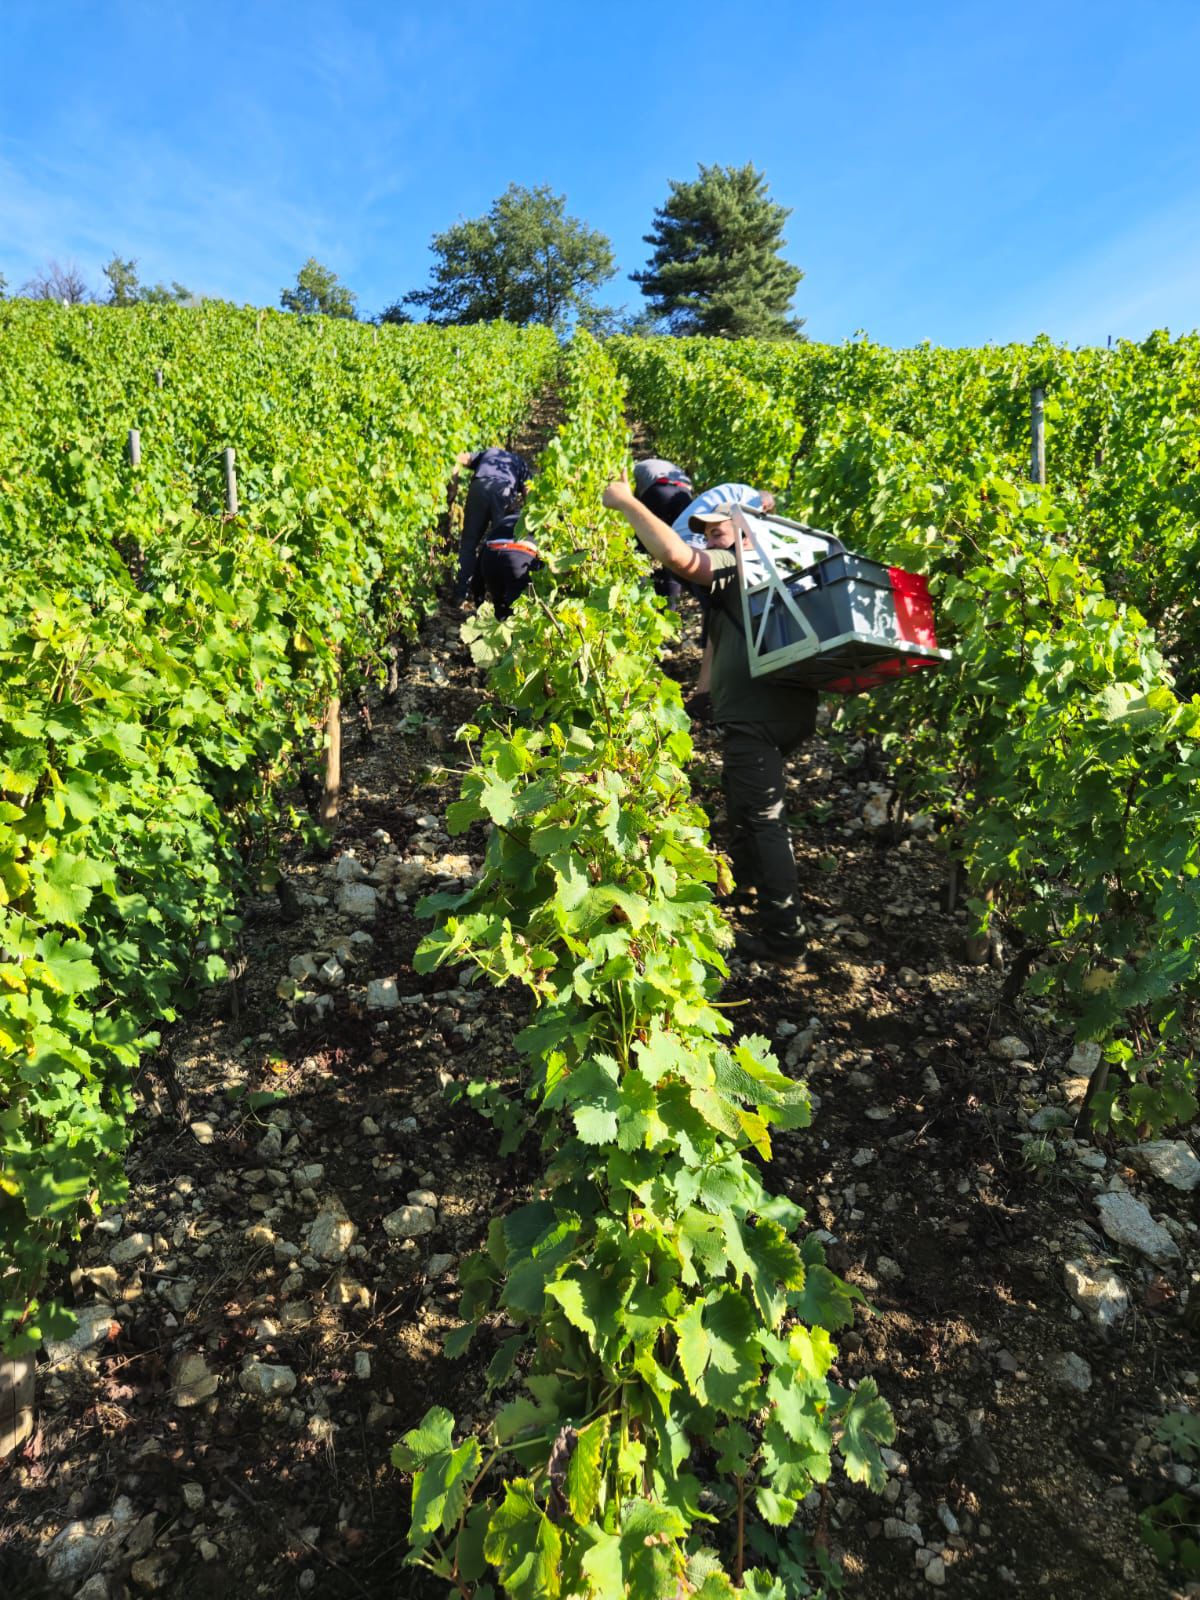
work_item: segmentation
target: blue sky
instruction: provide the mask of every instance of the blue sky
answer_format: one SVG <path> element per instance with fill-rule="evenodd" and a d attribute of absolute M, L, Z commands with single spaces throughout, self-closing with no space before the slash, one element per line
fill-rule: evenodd
<path fill-rule="evenodd" d="M 1028 340 L 1040 331 L 1074 345 L 1200 325 L 1200 5 L 1194 0 L 1008 0 L 997 3 L 691 3 L 428 4 L 104 0 L 0 1 L 0 270 L 13 290 L 48 258 L 75 262 L 93 284 L 111 253 L 137 257 L 143 281 L 179 279 L 198 292 L 271 305 L 309 254 L 332 266 L 370 314 L 428 279 L 430 236 L 462 216 L 481 215 L 510 182 L 550 185 L 577 215 L 612 238 L 620 269 L 603 298 L 638 308 L 641 294 L 624 276 L 646 263 L 645 233 L 672 180 L 694 177 L 698 161 L 764 168 L 774 197 L 790 208 L 787 255 L 806 271 L 794 304 L 812 338 L 839 341 L 861 329 L 889 344 Z"/>

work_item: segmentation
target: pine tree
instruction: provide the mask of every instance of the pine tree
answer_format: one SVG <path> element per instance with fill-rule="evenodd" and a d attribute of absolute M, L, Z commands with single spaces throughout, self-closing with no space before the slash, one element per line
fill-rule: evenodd
<path fill-rule="evenodd" d="M 647 270 L 631 275 L 649 302 L 652 313 L 664 320 L 672 333 L 737 337 L 796 338 L 804 320 L 790 316 L 790 302 L 804 273 L 782 257 L 782 228 L 791 211 L 769 199 L 765 175 L 749 164 L 741 168 L 699 165 L 699 178 L 691 182 L 671 181 L 668 202 L 656 211 L 653 231 L 644 240 L 655 248 Z"/>

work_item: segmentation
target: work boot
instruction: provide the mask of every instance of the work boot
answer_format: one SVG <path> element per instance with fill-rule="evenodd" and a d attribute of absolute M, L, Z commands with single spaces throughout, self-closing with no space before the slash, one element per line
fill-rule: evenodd
<path fill-rule="evenodd" d="M 738 882 L 735 887 L 725 894 L 717 894 L 716 899 L 719 906 L 725 911 L 747 911 L 753 909 L 757 902 L 757 890 L 755 885 Z"/>
<path fill-rule="evenodd" d="M 761 933 L 739 932 L 735 934 L 735 949 L 742 958 L 778 965 L 798 967 L 804 965 L 807 943 L 803 927 L 798 925 L 795 931 L 787 933 Z"/>

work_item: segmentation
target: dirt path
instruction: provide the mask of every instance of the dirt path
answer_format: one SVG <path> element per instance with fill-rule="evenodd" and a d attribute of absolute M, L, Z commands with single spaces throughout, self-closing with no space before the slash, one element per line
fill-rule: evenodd
<path fill-rule="evenodd" d="M 91 1230 L 74 1256 L 70 1283 L 96 1338 L 81 1354 L 57 1350 L 41 1371 L 36 1435 L 0 1473 L 0 1594 L 108 1600 L 151 1592 L 186 1600 L 220 1596 L 418 1597 L 440 1592 L 403 1567 L 407 1488 L 387 1463 L 390 1443 L 437 1401 L 466 1423 L 483 1418 L 484 1340 L 459 1364 L 440 1355 L 441 1336 L 456 1324 L 456 1264 L 539 1171 L 534 1161 L 497 1157 L 491 1128 L 446 1095 L 510 1057 L 520 998 L 412 972 L 419 894 L 474 870 L 481 840 L 449 841 L 440 821 L 455 786 L 429 769 L 453 757 L 452 732 L 475 713 L 481 690 L 448 617 L 431 620 L 393 707 L 375 706 L 376 746 L 345 730 L 347 799 L 331 862 L 287 858 L 302 914 L 284 923 L 273 895 L 248 904 L 242 979 L 207 996 L 148 1079 L 127 1207 Z M 1053 1130 L 1029 1147 L 1028 1133 L 1077 1093 L 1070 1045 L 1032 1011 L 1001 1010 L 996 976 L 962 963 L 963 919 L 943 911 L 943 859 L 927 832 L 873 830 L 873 797 L 846 749 L 817 739 L 797 764 L 792 805 L 814 955 L 801 975 L 737 966 L 730 988 L 748 1028 L 772 1034 L 790 1070 L 808 1077 L 820 1106 L 812 1129 L 779 1140 L 772 1183 L 800 1200 L 827 1235 L 833 1262 L 876 1308 L 842 1339 L 841 1381 L 875 1376 L 901 1426 L 884 1499 L 833 1481 L 830 1531 L 845 1557 L 848 1593 L 882 1600 L 928 1583 L 975 1594 L 1158 1598 L 1172 1592 L 1136 1536 L 1136 1511 L 1189 1474 L 1150 1438 L 1166 1409 L 1195 1403 L 1200 1353 L 1181 1328 L 1179 1302 L 1197 1255 L 1195 1200 Z M 1160 1268 L 1101 1239 L 1095 1193 L 1123 1185 L 1167 1219 L 1185 1259 Z M 1120 1274 L 1132 1307 L 1117 1331 L 1104 1334 L 1072 1303 L 1063 1284 L 1068 1259 Z M 718 759 L 705 731 L 695 777 L 719 822 Z M 681 651 L 672 670 L 690 672 L 695 652 Z"/>

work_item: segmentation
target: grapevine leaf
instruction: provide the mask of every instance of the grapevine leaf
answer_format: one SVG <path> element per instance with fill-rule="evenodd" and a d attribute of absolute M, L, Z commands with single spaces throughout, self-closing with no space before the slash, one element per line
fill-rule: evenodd
<path fill-rule="evenodd" d="M 714 1447 L 720 1452 L 717 1458 L 717 1469 L 724 1477 L 746 1477 L 757 1447 L 753 1438 L 741 1423 L 732 1423 L 716 1430 L 713 1436 Z"/>
<path fill-rule="evenodd" d="M 766 1522 L 774 1526 L 786 1527 L 792 1522 L 798 1509 L 798 1502 L 790 1497 L 783 1495 L 766 1485 L 759 1485 L 755 1494 L 755 1502 L 760 1513 Z"/>
<path fill-rule="evenodd" d="M 838 1443 L 845 1462 L 845 1470 L 852 1481 L 866 1483 L 876 1492 L 882 1492 L 887 1476 L 878 1447 L 890 1445 L 895 1438 L 896 1428 L 890 1409 L 880 1396 L 874 1380 L 867 1377 L 858 1385 L 842 1418 L 842 1433 Z"/>
<path fill-rule="evenodd" d="M 701 1398 L 701 1383 L 711 1355 L 711 1345 L 703 1323 L 704 1302 L 696 1300 L 677 1321 L 676 1330 L 680 1365 L 689 1388 L 694 1396 Z"/>
<path fill-rule="evenodd" d="M 91 951 L 88 945 L 79 941 L 64 941 L 56 931 L 46 934 L 41 942 L 40 956 L 52 985 L 65 995 L 75 995 L 91 989 L 100 982 L 99 972 L 90 959 Z"/>
<path fill-rule="evenodd" d="M 590 1591 L 595 1600 L 607 1600 L 625 1593 L 621 1554 L 621 1541 L 616 1534 L 595 1530 L 592 1541 L 582 1559 L 582 1569 L 591 1586 Z"/>
<path fill-rule="evenodd" d="M 1186 1462 L 1194 1460 L 1200 1455 L 1200 1418 L 1190 1413 L 1168 1413 L 1159 1423 L 1155 1431 L 1155 1438 L 1166 1445 L 1179 1460 Z"/>
<path fill-rule="evenodd" d="M 451 1449 L 454 1423 L 453 1415 L 443 1407 L 435 1406 L 427 1411 L 420 1424 L 406 1434 L 392 1449 L 392 1463 L 399 1469 L 412 1472 L 418 1469 L 434 1456 Z"/>
<path fill-rule="evenodd" d="M 104 874 L 97 863 L 85 857 L 58 850 L 50 860 L 43 878 L 34 881 L 34 898 L 37 914 L 45 921 L 76 926 L 90 905 L 94 889 L 103 881 Z"/>
<path fill-rule="evenodd" d="M 786 1303 L 786 1295 L 783 1291 L 801 1289 L 805 1281 L 805 1268 L 799 1251 L 778 1224 L 760 1219 L 753 1226 L 740 1230 L 749 1264 L 749 1278 L 756 1302 L 765 1320 L 773 1326 L 777 1323 Z"/>
<path fill-rule="evenodd" d="M 547 1298 L 557 1301 L 571 1325 L 595 1338 L 596 1326 L 587 1308 L 583 1286 L 577 1278 L 562 1278 L 546 1285 L 545 1293 Z"/>
<path fill-rule="evenodd" d="M 863 1293 L 852 1285 L 847 1284 L 821 1263 L 808 1266 L 803 1289 L 790 1293 L 789 1302 L 798 1315 L 810 1326 L 834 1330 L 852 1323 L 854 1319 L 854 1303 L 864 1301 Z"/>
<path fill-rule="evenodd" d="M 506 1486 L 504 1500 L 493 1514 L 484 1543 L 485 1556 L 498 1570 L 501 1582 L 511 1600 L 556 1600 L 561 1593 L 562 1537 L 557 1527 L 549 1520 L 535 1500 L 532 1480 L 517 1478 Z"/>
<path fill-rule="evenodd" d="M 464 1506 L 466 1493 L 479 1469 L 482 1453 L 477 1439 L 469 1438 L 452 1451 L 431 1457 L 423 1468 L 415 1473 L 413 1487 L 412 1534 L 415 1543 L 419 1535 L 427 1536 L 451 1530 L 457 1522 Z"/>
<path fill-rule="evenodd" d="M 479 1327 L 478 1321 L 470 1321 L 453 1330 L 446 1335 L 443 1341 L 443 1350 L 448 1359 L 457 1359 L 463 1355 L 469 1347 Z"/>
<path fill-rule="evenodd" d="M 602 1480 L 602 1459 L 609 1432 L 610 1417 L 606 1414 L 597 1418 L 580 1432 L 567 1472 L 567 1495 L 572 1517 L 581 1525 L 589 1523 L 597 1510 Z"/>
<path fill-rule="evenodd" d="M 744 1576 L 742 1593 L 746 1600 L 788 1600 L 789 1594 L 787 1586 L 777 1577 L 764 1569 L 756 1568 L 747 1571 Z"/>
<path fill-rule="evenodd" d="M 620 1542 L 625 1593 L 637 1600 L 656 1600 L 660 1596 L 671 1593 L 677 1569 L 671 1542 L 685 1537 L 687 1529 L 680 1513 L 671 1507 L 640 1499 L 626 1501 L 622 1507 Z"/>
<path fill-rule="evenodd" d="M 596 1146 L 616 1143 L 618 1120 L 617 1111 L 593 1105 L 578 1105 L 573 1108 L 572 1115 L 578 1136 L 583 1143 Z"/>
<path fill-rule="evenodd" d="M 527 1342 L 527 1335 L 521 1334 L 505 1340 L 498 1348 L 487 1369 L 487 1385 L 490 1390 L 502 1387 L 508 1380 L 511 1375 L 515 1361 Z"/>

